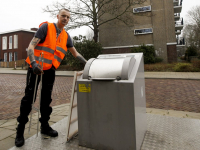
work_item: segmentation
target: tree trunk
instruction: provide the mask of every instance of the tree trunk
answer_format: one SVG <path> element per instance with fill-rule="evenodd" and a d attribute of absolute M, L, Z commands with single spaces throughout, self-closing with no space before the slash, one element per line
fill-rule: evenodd
<path fill-rule="evenodd" d="M 95 27 L 94 30 L 94 35 L 93 39 L 97 44 L 98 40 L 98 35 L 99 31 L 97 27 Z"/>
<path fill-rule="evenodd" d="M 93 11 L 93 23 L 94 31 L 93 29 L 94 33 L 94 37 L 93 38 L 96 43 L 98 42 L 98 31 L 99 33 L 98 28 L 98 19 L 97 21 L 98 18 L 97 17 L 98 13 L 97 15 L 97 10 L 95 6 L 95 0 L 92 1 Z"/>

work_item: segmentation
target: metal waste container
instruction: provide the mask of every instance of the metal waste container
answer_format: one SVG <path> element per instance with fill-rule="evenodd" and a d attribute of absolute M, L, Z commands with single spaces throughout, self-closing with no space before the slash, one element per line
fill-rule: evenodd
<path fill-rule="evenodd" d="M 124 53 L 120 54 L 100 55 L 96 58 L 90 59 L 86 64 L 81 78 L 77 80 L 77 92 L 78 114 L 78 119 L 79 145 L 82 146 L 102 150 L 139 150 L 141 147 L 147 127 L 146 120 L 146 108 L 145 87 L 144 72 L 143 53 Z"/>

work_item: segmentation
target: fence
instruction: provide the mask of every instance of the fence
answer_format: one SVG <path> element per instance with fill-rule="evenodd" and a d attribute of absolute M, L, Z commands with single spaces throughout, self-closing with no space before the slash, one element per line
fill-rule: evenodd
<path fill-rule="evenodd" d="M 23 66 L 24 68 L 26 64 L 27 66 L 27 64 L 23 58 L 22 60 L 20 60 L 9 62 L 0 62 L 0 67 L 3 68 L 14 68 L 15 66 L 15 61 L 16 63 L 16 67 L 22 67 Z"/>

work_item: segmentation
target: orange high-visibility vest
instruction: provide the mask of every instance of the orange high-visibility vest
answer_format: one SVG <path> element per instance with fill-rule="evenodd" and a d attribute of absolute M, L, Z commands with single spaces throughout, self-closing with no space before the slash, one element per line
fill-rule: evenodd
<path fill-rule="evenodd" d="M 57 69 L 59 66 L 65 55 L 67 51 L 67 43 L 68 35 L 64 29 L 61 32 L 57 39 L 56 38 L 56 29 L 54 24 L 52 23 L 47 22 L 43 22 L 39 27 L 44 23 L 47 23 L 48 25 L 47 34 L 44 42 L 42 43 L 38 43 L 34 50 L 34 54 L 36 62 L 39 63 L 39 57 L 41 52 L 43 52 L 44 56 L 43 70 L 47 70 L 51 68 L 52 66 L 52 65 Z M 29 57 L 27 57 L 26 62 L 31 66 Z M 41 66 L 41 63 L 40 64 Z"/>

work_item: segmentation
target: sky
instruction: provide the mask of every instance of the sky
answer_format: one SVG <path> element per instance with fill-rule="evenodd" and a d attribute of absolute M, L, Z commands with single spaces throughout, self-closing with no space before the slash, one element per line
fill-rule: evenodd
<path fill-rule="evenodd" d="M 22 29 L 38 28 L 39 24 L 45 21 L 54 22 L 58 21 L 57 20 L 56 18 L 52 18 L 49 13 L 43 13 L 43 7 L 44 9 L 47 5 L 51 5 L 58 0 L 1 0 L 4 2 L 1 2 L 0 7 L 0 33 L 19 29 L 24 28 Z M 189 10 L 193 7 L 199 5 L 200 7 L 200 0 L 183 0 L 183 5 L 181 15 L 184 19 L 184 21 L 188 19 L 186 15 L 188 10 Z M 72 31 L 68 31 L 71 36 L 78 36 L 79 34 L 86 35 L 89 30 L 89 28 L 80 28 Z M 62 4 L 65 0 L 59 0 Z"/>

